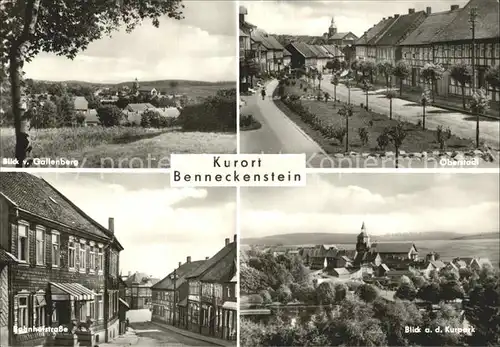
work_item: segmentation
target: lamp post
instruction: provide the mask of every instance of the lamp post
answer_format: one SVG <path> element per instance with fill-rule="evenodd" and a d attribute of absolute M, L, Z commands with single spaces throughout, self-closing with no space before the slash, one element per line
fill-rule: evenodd
<path fill-rule="evenodd" d="M 471 24 L 472 40 L 472 61 L 471 65 L 472 69 L 472 83 L 471 87 L 473 92 L 475 91 L 475 84 L 476 80 L 475 71 L 475 55 L 476 51 L 475 46 L 475 27 L 477 16 L 478 16 L 476 7 L 471 7 L 469 11 L 469 23 Z"/>

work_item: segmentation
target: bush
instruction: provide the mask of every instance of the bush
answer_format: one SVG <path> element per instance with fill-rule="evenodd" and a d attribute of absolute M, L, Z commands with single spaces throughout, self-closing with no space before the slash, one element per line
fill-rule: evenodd
<path fill-rule="evenodd" d="M 387 133 L 384 132 L 378 136 L 377 140 L 378 148 L 381 150 L 385 150 L 389 144 L 389 138 L 387 134 Z"/>
<path fill-rule="evenodd" d="M 141 119 L 141 126 L 147 128 L 151 127 L 154 128 L 160 128 L 171 127 L 176 124 L 176 118 L 170 118 L 162 116 L 158 111 L 148 110 L 142 114 Z"/>
<path fill-rule="evenodd" d="M 236 114 L 237 110 L 236 101 L 236 94 L 228 96 L 217 95 L 214 97 L 209 97 L 202 103 L 186 106 L 181 112 L 178 118 L 178 123 L 182 126 L 183 130 L 192 131 L 215 132 L 236 132 Z"/>
<path fill-rule="evenodd" d="M 437 128 L 436 134 L 438 143 L 440 144 L 440 150 L 444 150 L 446 148 L 446 144 L 448 140 L 452 137 L 452 134 L 450 128 L 446 128 L 446 130 L 444 130 L 442 125 L 439 125 Z"/>
<path fill-rule="evenodd" d="M 105 105 L 97 109 L 97 115 L 99 119 L 101 124 L 106 127 L 116 126 L 120 124 L 124 117 L 123 113 L 117 106 L 113 105 Z"/>
<path fill-rule="evenodd" d="M 358 129 L 358 134 L 361 141 L 363 145 L 366 145 L 368 143 L 369 135 L 368 137 L 368 132 L 366 128 L 363 127 Z"/>

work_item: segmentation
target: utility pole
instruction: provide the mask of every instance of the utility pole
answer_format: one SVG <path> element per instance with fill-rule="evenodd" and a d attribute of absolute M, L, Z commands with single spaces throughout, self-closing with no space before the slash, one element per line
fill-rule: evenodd
<path fill-rule="evenodd" d="M 471 54 L 472 60 L 471 66 L 472 68 L 472 81 L 471 85 L 472 89 L 472 92 L 475 92 L 476 77 L 475 68 L 475 55 L 476 51 L 475 42 L 475 28 L 477 16 L 478 16 L 476 7 L 471 7 L 469 11 L 469 23 L 471 24 L 472 38 L 472 56 Z"/>

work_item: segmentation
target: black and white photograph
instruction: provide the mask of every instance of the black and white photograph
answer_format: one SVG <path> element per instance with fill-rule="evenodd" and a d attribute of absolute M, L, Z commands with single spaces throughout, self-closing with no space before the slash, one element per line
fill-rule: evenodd
<path fill-rule="evenodd" d="M 499 121 L 500 84 L 499 0 L 378 1 L 285 1 L 239 1 L 240 97 L 240 144 L 242 153 L 306 153 L 308 167 L 315 168 L 498 168 L 500 128 Z"/>
<path fill-rule="evenodd" d="M 237 279 L 236 188 L 171 188 L 166 174 L 64 173 L 1 172 L 0 177 L 0 341 L 1 346 L 161 346 L 236 346 L 237 316 Z"/>
<path fill-rule="evenodd" d="M 149 0 L 134 1 L 126 0 L 71 1 L 8 0 L 0 3 L 0 36 L 2 40 L 0 82 L 0 154 L 3 167 L 66 168 L 127 168 L 167 169 L 170 165 L 170 155 L 174 153 L 210 153 L 233 154 L 237 148 L 237 53 L 236 20 L 237 5 L 235 1 Z"/>
<path fill-rule="evenodd" d="M 240 304 L 240 346 L 497 346 L 500 338 L 498 326 L 500 296 L 499 285 L 499 173 L 455 174 L 439 173 L 389 174 L 365 173 L 309 175 L 307 188 L 241 188 Z"/>

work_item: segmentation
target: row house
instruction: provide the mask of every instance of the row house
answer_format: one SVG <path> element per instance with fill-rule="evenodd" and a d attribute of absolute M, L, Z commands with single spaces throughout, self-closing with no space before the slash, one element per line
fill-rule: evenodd
<path fill-rule="evenodd" d="M 125 300 L 131 309 L 150 309 L 152 304 L 152 288 L 159 280 L 141 272 L 136 272 L 133 274 L 129 274 L 124 281 L 126 285 Z"/>
<path fill-rule="evenodd" d="M 75 333 L 74 337 L 83 345 L 92 345 L 116 337 L 120 330 L 119 312 L 122 308 L 119 295 L 122 288 L 119 278 L 119 253 L 124 249 L 115 237 L 113 217 L 109 219 L 109 226 L 105 228 L 95 221 L 46 181 L 33 175 L 20 173 L 0 173 L 0 337 L 2 342 L 10 346 L 45 344 L 62 336 L 40 328 L 66 327 Z"/>
<path fill-rule="evenodd" d="M 390 17 L 386 18 L 384 17 L 381 21 L 373 26 L 368 30 L 358 39 L 354 42 L 356 59 L 361 60 L 369 60 L 376 61 L 376 48 L 375 43 L 394 22 L 397 18 Z"/>
<path fill-rule="evenodd" d="M 202 265 L 208 259 L 197 261 L 192 261 L 189 255 L 183 265 L 180 261 L 177 268 L 157 283 L 152 288 L 152 303 L 153 307 L 152 314 L 152 319 L 159 322 L 187 329 L 188 327 L 187 313 L 186 309 L 189 291 L 188 283 L 185 277 Z"/>
<path fill-rule="evenodd" d="M 317 58 L 315 53 L 310 49 L 309 45 L 301 42 L 294 42 L 289 44 L 285 47 L 291 54 L 291 68 L 294 69 L 304 68 L 307 72 L 311 69 L 316 69 L 317 63 Z"/>
<path fill-rule="evenodd" d="M 264 71 L 268 73 L 273 72 L 280 72 L 284 67 L 283 63 L 283 59 L 284 47 L 279 43 L 275 37 L 266 33 L 258 29 L 254 29 L 251 34 L 251 44 L 254 49 L 257 53 L 257 61 L 261 67 L 261 71 Z"/>
<path fill-rule="evenodd" d="M 452 5 L 448 11 L 439 12 L 430 15 L 401 43 L 404 60 L 411 66 L 411 74 L 405 82 L 407 85 L 424 87 L 424 82 L 420 75 L 420 70 L 428 63 L 439 63 L 446 69 L 457 63 L 473 64 L 475 71 L 475 88 L 485 88 L 489 97 L 494 100 L 499 100 L 498 90 L 494 95 L 494 89 L 487 85 L 485 78 L 486 70 L 500 63 L 500 35 L 498 31 L 499 15 L 499 3 L 495 0 L 472 0 L 462 8 L 457 5 Z M 461 88 L 458 83 L 451 78 L 448 69 L 437 84 L 437 93 L 445 97 L 450 94 L 455 95 L 461 95 Z M 472 8 L 476 9 L 477 16 L 475 22 L 475 44 L 473 49 L 471 25 L 469 18 Z M 466 95 L 471 95 L 471 85 L 467 84 L 465 89 Z M 474 48 L 475 52 L 474 63 L 472 59 Z"/>
<path fill-rule="evenodd" d="M 207 260 L 199 267 L 187 276 L 189 292 L 187 302 L 188 328 L 198 333 L 225 339 L 230 340 L 236 340 L 237 316 L 236 285 L 237 285 L 236 268 L 236 234 L 232 243 L 229 238 L 225 240 L 225 246 L 215 255 L 211 258 Z"/>

